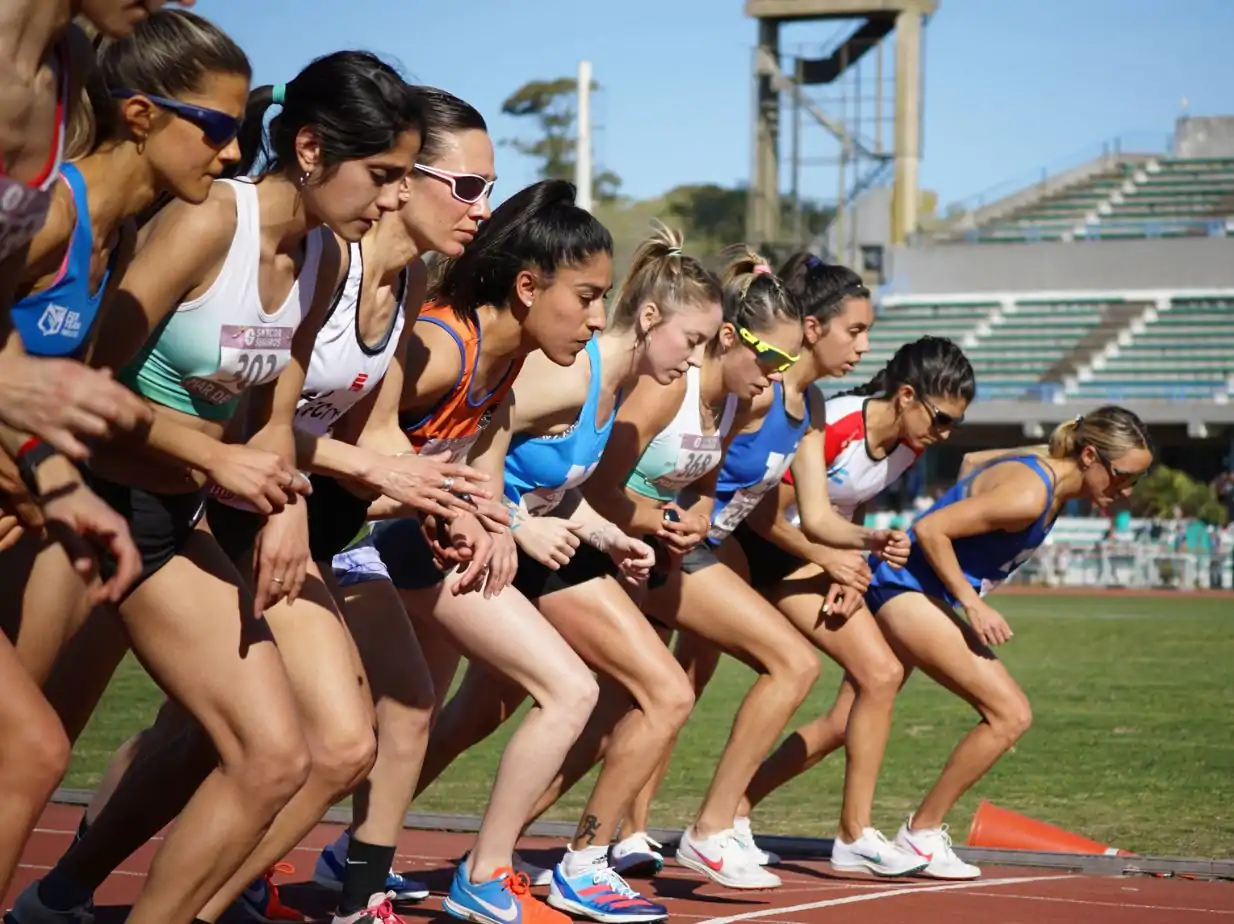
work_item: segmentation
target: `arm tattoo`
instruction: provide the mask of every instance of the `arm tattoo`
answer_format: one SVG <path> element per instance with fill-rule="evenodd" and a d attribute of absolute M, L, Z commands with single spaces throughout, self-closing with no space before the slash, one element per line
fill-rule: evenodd
<path fill-rule="evenodd" d="M 586 542 L 598 550 L 603 552 L 607 552 L 610 543 L 609 536 L 609 524 L 606 523 L 591 530 L 586 536 Z"/>

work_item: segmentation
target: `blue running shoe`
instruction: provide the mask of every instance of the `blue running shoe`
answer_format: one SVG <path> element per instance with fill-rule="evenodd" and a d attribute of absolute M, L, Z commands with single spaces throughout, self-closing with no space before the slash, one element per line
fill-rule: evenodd
<path fill-rule="evenodd" d="M 315 864 L 313 880 L 317 885 L 334 892 L 342 892 L 349 833 L 345 832 L 334 843 L 324 848 Z M 391 869 L 388 873 L 384 887 L 385 893 L 393 893 L 393 900 L 398 902 L 421 901 L 430 897 L 430 889 L 423 883 L 409 878 Z"/>
<path fill-rule="evenodd" d="M 605 861 L 586 868 L 583 872 L 568 876 L 561 862 L 555 867 L 548 900 L 549 905 L 562 911 L 606 924 L 626 924 L 630 922 L 653 922 L 668 918 L 668 908 L 646 898 L 634 890 Z"/>
<path fill-rule="evenodd" d="M 457 867 L 448 895 L 443 901 L 443 909 L 452 916 L 479 924 L 571 924 L 567 917 L 539 902 L 530 893 L 530 884 L 526 875 L 507 869 L 498 870 L 497 878 L 478 884 L 470 883 L 467 859 Z"/>

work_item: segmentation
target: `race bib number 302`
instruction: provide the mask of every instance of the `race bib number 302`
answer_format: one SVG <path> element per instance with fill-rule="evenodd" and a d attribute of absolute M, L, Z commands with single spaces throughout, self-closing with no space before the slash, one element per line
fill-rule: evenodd
<path fill-rule="evenodd" d="M 201 376 L 190 376 L 184 380 L 185 389 L 211 403 L 223 403 L 238 396 L 246 390 L 273 380 L 289 362 L 295 329 L 289 326 L 264 327 L 225 325 L 221 328 L 219 343 L 219 366 L 216 372 Z"/>

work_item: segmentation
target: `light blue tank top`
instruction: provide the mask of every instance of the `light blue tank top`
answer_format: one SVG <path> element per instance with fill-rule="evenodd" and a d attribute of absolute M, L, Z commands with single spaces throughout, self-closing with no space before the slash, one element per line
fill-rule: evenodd
<path fill-rule="evenodd" d="M 522 506 L 532 515 L 546 515 L 556 507 L 565 493 L 583 482 L 595 469 L 607 444 L 622 396 L 618 394 L 613 410 L 605 422 L 598 421 L 597 413 L 602 382 L 602 364 L 597 340 L 593 338 L 585 347 L 590 369 L 590 377 L 585 402 L 573 424 L 563 433 L 553 436 L 518 435 L 513 438 L 505 462 L 505 495 L 508 500 Z"/>
<path fill-rule="evenodd" d="M 809 403 L 805 401 L 804 420 L 790 418 L 784 403 L 782 382 L 776 381 L 773 385 L 773 401 L 756 432 L 736 435 L 725 454 L 717 483 L 712 527 L 708 534 L 708 542 L 714 545 L 724 540 L 758 504 L 768 491 L 777 487 L 792 463 L 799 444 L 810 426 Z"/>
<path fill-rule="evenodd" d="M 40 356 L 79 357 L 87 344 L 117 256 L 118 248 L 112 252 L 107 268 L 95 292 L 90 289 L 90 277 L 94 239 L 87 198 L 86 184 L 79 170 L 71 164 L 64 164 L 60 174 L 70 188 L 74 201 L 76 222 L 64 259 L 54 282 L 44 290 L 32 294 L 14 304 L 11 310 L 13 324 L 21 337 L 28 354 Z"/>
<path fill-rule="evenodd" d="M 703 433 L 701 414 L 701 370 L 691 365 L 686 375 L 686 395 L 674 419 L 656 435 L 641 456 L 626 482 L 626 487 L 639 494 L 663 503 L 673 502 L 684 489 L 721 464 L 723 452 L 723 439 L 730 429 L 739 399 L 733 393 L 727 396 L 717 431 L 710 434 Z"/>
<path fill-rule="evenodd" d="M 958 561 L 968 583 L 983 596 L 997 587 L 1029 559 L 1049 534 L 1054 524 L 1048 517 L 1053 502 L 1054 482 L 1052 473 L 1037 456 L 1018 456 L 997 460 L 979 469 L 960 481 L 940 497 L 920 518 L 920 522 L 935 512 L 968 497 L 973 480 L 981 473 L 998 464 L 1023 464 L 1032 469 L 1044 482 L 1047 492 L 1046 502 L 1040 516 L 1026 529 L 1016 532 L 996 531 L 952 541 Z M 872 578 L 870 590 L 884 587 L 918 591 L 945 601 L 952 606 L 959 605 L 936 574 L 918 545 L 915 529 L 909 531 L 912 546 L 908 562 L 899 570 L 871 557 Z"/>

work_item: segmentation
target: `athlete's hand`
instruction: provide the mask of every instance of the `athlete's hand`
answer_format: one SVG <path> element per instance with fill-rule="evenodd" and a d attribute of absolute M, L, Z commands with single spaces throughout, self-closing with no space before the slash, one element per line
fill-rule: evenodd
<path fill-rule="evenodd" d="M 500 533 L 489 533 L 492 537 L 492 550 L 483 583 L 483 594 L 486 599 L 499 595 L 513 580 L 516 574 L 518 565 L 517 550 L 513 536 L 508 530 Z"/>
<path fill-rule="evenodd" d="M 647 581 L 656 562 L 654 549 L 645 542 L 622 532 L 614 526 L 610 526 L 606 532 L 605 549 L 620 571 L 624 579 L 631 584 L 640 585 Z"/>
<path fill-rule="evenodd" d="M 471 498 L 471 506 L 466 509 L 476 517 L 487 530 L 498 534 L 507 532 L 511 524 L 511 514 L 506 504 L 484 496 Z"/>
<path fill-rule="evenodd" d="M 474 515 L 463 512 L 446 521 L 439 521 L 439 544 L 446 548 L 456 550 L 460 555 L 460 561 L 466 561 L 466 567 L 451 588 L 451 594 L 458 595 L 478 590 L 483 586 L 493 549 L 495 536 L 486 529 Z"/>
<path fill-rule="evenodd" d="M 0 356 L 0 419 L 14 429 L 38 436 L 72 459 L 83 460 L 89 457 L 89 449 L 78 437 L 106 438 L 118 432 L 127 432 L 150 422 L 153 414 L 146 402 L 112 378 L 109 370 L 92 368 L 73 360 L 33 357 L 19 353 Z"/>
<path fill-rule="evenodd" d="M 706 536 L 711 524 L 708 519 L 700 514 L 685 510 L 675 503 L 671 502 L 663 505 L 662 509 L 674 511 L 677 515 L 677 520 L 664 519 L 660 528 L 655 535 L 665 542 L 668 553 L 683 555 L 694 549 Z"/>
<path fill-rule="evenodd" d="M 41 530 L 44 524 L 43 512 L 36 501 L 30 495 L 27 487 L 21 478 L 16 462 L 5 453 L 0 452 L 0 512 L 15 516 L 21 525 L 30 529 Z M 18 541 L 14 536 L 12 543 Z"/>
<path fill-rule="evenodd" d="M 278 454 L 240 444 L 220 444 L 204 473 L 218 486 L 245 501 L 261 514 L 268 515 L 283 508 L 294 494 L 311 494 L 311 483 Z"/>
<path fill-rule="evenodd" d="M 558 570 L 572 559 L 580 543 L 577 533 L 582 527 L 580 523 L 552 516 L 532 516 L 520 511 L 516 516 L 516 527 L 511 534 L 518 547 L 535 560 L 552 570 Z"/>
<path fill-rule="evenodd" d="M 865 554 L 855 550 L 841 550 L 819 546 L 815 561 L 827 574 L 832 580 L 833 584 L 846 585 L 856 588 L 861 593 L 868 589 L 871 573 Z"/>
<path fill-rule="evenodd" d="M 15 514 L 0 511 L 0 554 L 10 549 L 17 544 L 25 533 L 25 529 L 19 517 Z"/>
<path fill-rule="evenodd" d="M 307 504 L 297 498 L 268 518 L 256 537 L 254 553 L 254 615 L 258 619 L 271 607 L 284 598 L 290 603 L 294 603 L 301 593 L 306 577 L 310 558 Z"/>
<path fill-rule="evenodd" d="M 490 479 L 488 475 L 465 464 L 451 463 L 448 454 L 426 455 L 409 452 L 393 456 L 380 456 L 370 480 L 371 486 L 387 497 L 423 513 L 445 516 L 472 509 L 466 500 L 458 495 L 465 494 L 475 498 L 487 498 L 491 495 L 480 484 Z"/>
<path fill-rule="evenodd" d="M 843 584 L 838 581 L 833 581 L 828 588 L 821 611 L 823 617 L 836 617 L 846 620 L 860 610 L 864 601 L 863 592 L 855 587 Z"/>
<path fill-rule="evenodd" d="M 61 523 L 84 541 L 80 543 L 66 543 L 64 547 L 72 562 L 75 571 L 88 583 L 97 572 L 97 552 L 109 552 L 115 561 L 115 572 L 109 580 L 92 586 L 90 595 L 92 603 L 119 602 L 141 572 L 141 559 L 125 518 L 81 482 L 80 475 L 66 458 L 49 460 L 39 467 L 39 491 L 44 497 L 42 508 L 46 521 Z"/>
<path fill-rule="evenodd" d="M 962 606 L 967 620 L 982 643 L 988 646 L 1000 645 L 1010 640 L 1014 634 L 1003 616 L 983 600 L 979 599 Z"/>
<path fill-rule="evenodd" d="M 883 529 L 873 531 L 868 542 L 868 549 L 873 552 L 881 559 L 894 567 L 901 567 L 907 562 L 911 549 L 911 543 L 907 533 L 900 530 Z"/>

